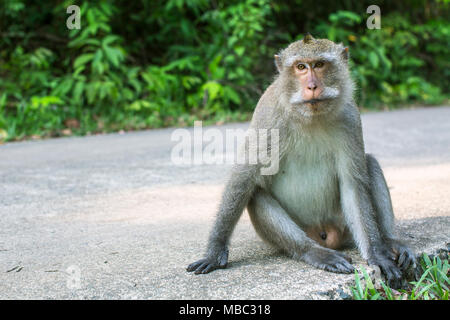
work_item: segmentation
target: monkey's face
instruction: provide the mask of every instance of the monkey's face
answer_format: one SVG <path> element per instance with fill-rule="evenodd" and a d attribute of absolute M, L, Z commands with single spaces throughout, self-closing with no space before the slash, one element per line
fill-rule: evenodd
<path fill-rule="evenodd" d="M 316 60 L 305 59 L 301 60 L 295 61 L 291 71 L 294 75 L 294 81 L 297 82 L 298 93 L 290 103 L 307 104 L 307 106 L 314 109 L 319 103 L 331 100 L 337 98 L 339 95 L 339 90 L 328 86 L 326 86 L 329 70 L 332 67 L 331 62 L 322 60 Z"/>
<path fill-rule="evenodd" d="M 299 112 L 304 116 L 313 116 L 331 112 L 338 107 L 340 98 L 348 85 L 347 81 L 348 77 L 347 49 L 342 46 L 325 39 L 314 39 L 310 37 L 307 42 L 299 41 L 292 44 L 279 55 L 275 57 L 277 66 L 282 76 L 287 87 L 288 100 L 295 110 Z"/>
<path fill-rule="evenodd" d="M 340 96 L 340 90 L 339 81 L 335 80 L 336 67 L 333 62 L 322 58 L 317 59 L 297 59 L 288 70 L 291 74 L 292 87 L 295 88 L 289 102 L 304 115 L 311 116 L 327 113 L 332 111 L 336 101 Z"/>

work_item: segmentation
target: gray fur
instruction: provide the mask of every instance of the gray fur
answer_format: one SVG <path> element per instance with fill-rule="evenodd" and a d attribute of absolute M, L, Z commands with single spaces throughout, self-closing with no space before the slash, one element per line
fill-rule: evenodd
<path fill-rule="evenodd" d="M 330 222 L 341 227 L 349 228 L 353 243 L 357 246 L 363 257 L 373 264 L 379 265 L 392 286 L 398 286 L 403 269 L 414 263 L 414 254 L 394 237 L 394 219 L 389 192 L 381 169 L 376 159 L 365 153 L 359 112 L 353 100 L 353 83 L 350 79 L 347 60 L 347 53 L 342 46 L 327 40 L 316 40 L 311 37 L 307 44 L 297 41 L 281 52 L 276 59 L 280 74 L 264 93 L 257 104 L 250 127 L 254 129 L 278 129 L 280 138 L 279 148 L 280 156 L 279 172 L 270 176 L 262 176 L 259 171 L 260 165 L 235 165 L 224 192 L 215 224 L 211 233 L 205 258 L 189 265 L 187 270 L 197 273 L 206 273 L 226 266 L 228 254 L 228 243 L 235 226 L 246 205 L 256 232 L 267 242 L 283 250 L 290 256 L 326 270 L 336 272 L 352 272 L 353 268 L 348 257 L 337 251 L 325 248 L 306 236 L 304 228 Z M 298 56 L 313 59 L 328 58 L 330 65 L 323 86 L 333 88 L 340 94 L 320 104 L 321 112 L 312 112 L 310 107 L 301 103 L 291 103 L 291 98 L 303 89 L 293 79 L 293 73 L 287 62 L 292 63 Z M 248 151 L 255 147 L 246 143 L 243 151 Z"/>

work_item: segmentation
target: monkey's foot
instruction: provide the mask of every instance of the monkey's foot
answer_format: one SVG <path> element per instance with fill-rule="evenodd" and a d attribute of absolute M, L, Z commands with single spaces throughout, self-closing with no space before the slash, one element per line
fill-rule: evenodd
<path fill-rule="evenodd" d="M 217 256 L 213 257 L 207 257 L 190 264 L 186 270 L 189 272 L 193 272 L 193 270 L 195 274 L 204 274 L 208 273 L 217 269 L 221 269 L 226 268 L 228 259 L 228 250 L 225 250 Z"/>
<path fill-rule="evenodd" d="M 318 268 L 328 271 L 336 273 L 351 273 L 355 270 L 350 257 L 340 252 L 333 250 L 325 248 L 319 247 L 315 247 L 308 250 L 307 252 L 300 256 L 300 259 L 305 262 Z"/>

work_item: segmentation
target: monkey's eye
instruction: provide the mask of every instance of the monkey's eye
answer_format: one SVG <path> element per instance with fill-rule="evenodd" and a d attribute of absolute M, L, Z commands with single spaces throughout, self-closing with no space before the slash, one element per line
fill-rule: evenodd
<path fill-rule="evenodd" d="M 306 67 L 304 64 L 300 63 L 297 65 L 297 68 L 300 70 L 304 70 Z"/>
<path fill-rule="evenodd" d="M 320 68 L 324 66 L 324 62 L 320 61 L 316 63 L 314 67 L 316 68 Z"/>

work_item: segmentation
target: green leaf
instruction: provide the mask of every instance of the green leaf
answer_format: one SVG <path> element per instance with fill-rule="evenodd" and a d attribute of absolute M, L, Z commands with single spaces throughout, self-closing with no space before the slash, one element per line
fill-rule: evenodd
<path fill-rule="evenodd" d="M 245 47 L 241 46 L 236 46 L 238 47 L 234 47 L 236 48 L 234 49 L 236 53 L 238 56 L 242 56 L 243 55 L 245 51 Z"/>
<path fill-rule="evenodd" d="M 379 299 L 381 295 L 380 293 L 375 293 L 377 294 L 373 294 L 370 299 L 371 300 L 379 300 Z"/>
<path fill-rule="evenodd" d="M 95 54 L 89 53 L 85 53 L 87 54 L 83 54 L 77 58 L 74 62 L 74 69 L 76 69 L 84 65 L 93 59 L 94 55 Z"/>
<path fill-rule="evenodd" d="M 386 296 L 388 300 L 394 300 L 394 299 L 391 288 L 387 287 L 383 281 L 380 281 L 381 284 L 385 292 Z"/>
<path fill-rule="evenodd" d="M 95 73 L 99 74 L 103 74 L 105 70 L 104 65 L 102 60 L 103 56 L 103 54 L 102 50 L 97 50 L 94 57 L 92 64 L 92 72 Z"/>
<path fill-rule="evenodd" d="M 378 56 L 375 52 L 371 51 L 368 56 L 369 61 L 374 68 L 377 68 L 379 64 L 379 60 Z"/>
<path fill-rule="evenodd" d="M 102 46 L 110 46 L 112 43 L 120 40 L 120 37 L 116 35 L 107 35 L 107 36 L 103 38 L 102 42 Z"/>
<path fill-rule="evenodd" d="M 357 292 L 357 298 L 358 300 L 362 300 L 364 296 L 364 293 L 362 287 L 360 278 L 357 270 L 355 268 L 355 282 L 356 288 L 355 288 Z"/>
<path fill-rule="evenodd" d="M 202 86 L 202 91 L 208 91 L 209 96 L 209 100 L 212 101 L 216 99 L 222 91 L 222 86 L 218 83 L 214 81 L 209 81 Z"/>
<path fill-rule="evenodd" d="M 219 66 L 220 63 L 222 59 L 222 55 L 217 55 L 210 63 L 208 66 L 208 70 L 209 70 L 212 76 L 212 78 L 218 80 L 218 79 L 222 79 L 225 73 L 225 69 L 220 67 Z"/>
<path fill-rule="evenodd" d="M 119 58 L 118 60 L 117 52 L 112 48 L 105 46 L 103 48 L 105 55 L 113 66 L 118 67 L 119 63 Z"/>
<path fill-rule="evenodd" d="M 241 104 L 241 98 L 240 98 L 238 93 L 235 90 L 228 86 L 224 87 L 224 96 L 225 96 L 234 103 L 238 105 Z"/>
<path fill-rule="evenodd" d="M 76 83 L 73 92 L 73 97 L 76 103 L 80 103 L 81 101 L 81 97 L 83 93 L 84 89 L 84 83 L 79 81 L 79 82 Z"/>

